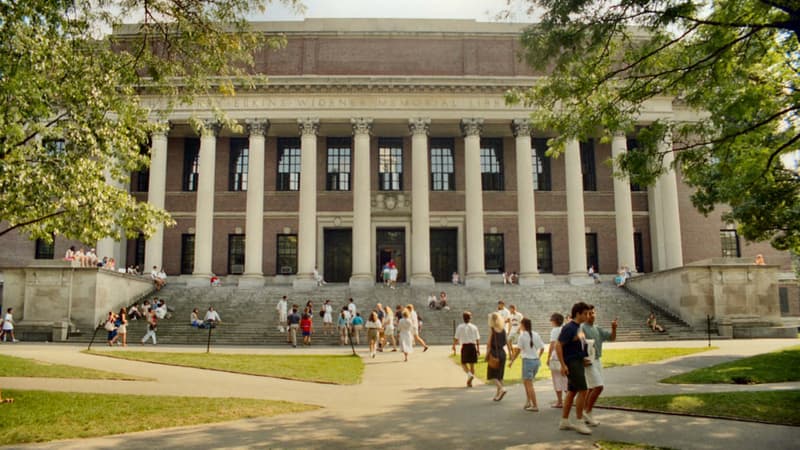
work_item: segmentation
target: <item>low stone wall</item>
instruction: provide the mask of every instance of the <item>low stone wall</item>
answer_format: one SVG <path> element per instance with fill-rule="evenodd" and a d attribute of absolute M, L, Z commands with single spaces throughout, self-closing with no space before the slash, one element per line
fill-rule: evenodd
<path fill-rule="evenodd" d="M 66 340 L 66 328 L 90 331 L 112 310 L 116 311 L 120 308 L 143 296 L 152 290 L 152 283 L 146 278 L 95 268 L 73 268 L 65 265 L 53 265 L 31 266 L 19 268 L 3 268 L 4 283 L 3 308 L 13 307 L 15 320 L 23 338 L 26 332 L 39 339 L 43 336 L 52 334 L 51 340 Z"/>
<path fill-rule="evenodd" d="M 768 265 L 760 266 L 738 260 L 720 258 L 695 263 L 682 267 L 635 277 L 626 282 L 626 288 L 681 318 L 692 326 L 705 328 L 708 315 L 712 316 L 720 335 L 734 337 L 796 337 L 796 330 L 782 328 L 778 288 L 778 266 Z"/>

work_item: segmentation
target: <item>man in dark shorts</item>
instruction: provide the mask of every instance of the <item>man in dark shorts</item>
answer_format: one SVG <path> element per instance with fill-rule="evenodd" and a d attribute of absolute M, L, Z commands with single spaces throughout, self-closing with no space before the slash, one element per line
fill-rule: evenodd
<path fill-rule="evenodd" d="M 562 416 L 559 426 L 560 430 L 573 429 L 582 434 L 591 434 L 591 430 L 583 422 L 583 412 L 587 391 L 587 386 L 584 369 L 586 363 L 589 363 L 585 337 L 580 325 L 586 321 L 591 307 L 582 301 L 573 305 L 571 313 L 573 319 L 562 327 L 556 348 L 560 361 L 564 362 L 560 371 L 568 378 L 568 392 L 562 410 Z M 577 422 L 573 423 L 569 420 L 569 416 L 573 402 L 575 400 Z"/>
<path fill-rule="evenodd" d="M 456 345 L 461 344 L 461 364 L 464 371 L 467 375 L 467 387 L 472 387 L 472 382 L 474 378 L 474 367 L 479 355 L 479 341 L 480 335 L 477 327 L 471 323 L 472 314 L 466 310 L 462 315 L 464 323 L 459 325 L 455 331 L 454 340 L 452 348 L 455 354 L 456 349 Z"/>

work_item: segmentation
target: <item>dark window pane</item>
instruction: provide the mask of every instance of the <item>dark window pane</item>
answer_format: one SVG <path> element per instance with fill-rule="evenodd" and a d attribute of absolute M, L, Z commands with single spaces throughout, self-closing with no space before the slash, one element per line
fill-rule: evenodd
<path fill-rule="evenodd" d="M 183 191 L 196 191 L 198 186 L 199 164 L 199 153 L 200 143 L 199 139 L 193 138 L 188 138 L 184 140 L 184 156 L 183 179 Z"/>
<path fill-rule="evenodd" d="M 583 180 L 583 191 L 597 191 L 596 182 L 596 174 L 594 148 L 594 140 L 592 139 L 587 142 L 581 142 L 580 145 L 581 161 Z"/>
<path fill-rule="evenodd" d="M 403 171 L 402 150 L 402 139 L 392 138 L 381 138 L 379 142 L 379 190 L 386 191 L 397 191 L 402 190 L 402 177 Z"/>
<path fill-rule="evenodd" d="M 485 191 L 500 191 L 504 190 L 503 154 L 502 139 L 481 139 L 480 159 L 481 161 L 482 183 L 482 189 Z"/>
<path fill-rule="evenodd" d="M 35 259 L 54 259 L 54 240 L 48 243 L 44 239 L 38 238 L 40 239 L 36 239 L 35 248 Z"/>
<path fill-rule="evenodd" d="M 146 241 L 142 233 L 140 233 L 135 240 L 134 257 L 134 265 L 137 265 L 143 270 L 147 268 L 144 268 L 145 253 L 146 245 Z"/>
<path fill-rule="evenodd" d="M 181 274 L 193 274 L 194 264 L 195 236 L 194 234 L 182 234 L 181 241 Z"/>
<path fill-rule="evenodd" d="M 326 191 L 349 191 L 351 188 L 351 138 L 328 138 L 327 161 Z"/>
<path fill-rule="evenodd" d="M 230 142 L 230 156 L 229 179 L 229 191 L 247 191 L 249 163 L 249 140 L 242 138 L 233 138 Z"/>
<path fill-rule="evenodd" d="M 627 151 L 630 152 L 637 151 L 638 147 L 639 147 L 638 142 L 635 138 L 627 138 Z M 642 192 L 646 191 L 646 186 L 642 186 L 634 183 L 630 183 L 630 188 L 632 192 Z"/>
<path fill-rule="evenodd" d="M 454 176 L 454 143 L 453 139 L 431 139 L 430 144 L 431 190 L 436 191 L 451 191 L 455 189 Z"/>
<path fill-rule="evenodd" d="M 553 273 L 552 258 L 552 243 L 551 234 L 547 233 L 536 235 L 537 249 L 537 265 L 540 273 Z"/>
<path fill-rule="evenodd" d="M 276 248 L 277 252 L 277 274 L 284 275 L 297 274 L 297 235 L 278 235 Z"/>
<path fill-rule="evenodd" d="M 644 273 L 644 251 L 643 236 L 641 232 L 634 232 L 634 249 L 636 261 L 635 260 L 636 268 L 635 266 L 636 271 L 640 273 Z"/>
<path fill-rule="evenodd" d="M 586 254 L 587 260 L 586 267 L 593 266 L 596 273 L 600 272 L 597 235 L 596 233 L 587 233 L 585 238 L 586 242 Z"/>
<path fill-rule="evenodd" d="M 739 240 L 738 235 L 736 230 L 720 230 L 720 235 L 722 251 L 722 257 L 741 257 L 740 251 Z"/>
<path fill-rule="evenodd" d="M 551 181 L 550 158 L 545 155 L 548 148 L 547 143 L 547 138 L 535 138 L 532 142 L 533 181 L 534 190 L 543 191 L 551 191 Z"/>
<path fill-rule="evenodd" d="M 485 269 L 487 273 L 502 273 L 504 266 L 504 238 L 503 234 L 484 234 L 484 249 Z"/>
<path fill-rule="evenodd" d="M 299 191 L 301 155 L 300 140 L 296 138 L 282 138 L 278 140 L 278 157 L 279 155 L 278 166 L 277 191 Z"/>
<path fill-rule="evenodd" d="M 228 274 L 241 274 L 244 272 L 245 256 L 245 235 L 241 234 L 229 234 L 228 261 Z"/>

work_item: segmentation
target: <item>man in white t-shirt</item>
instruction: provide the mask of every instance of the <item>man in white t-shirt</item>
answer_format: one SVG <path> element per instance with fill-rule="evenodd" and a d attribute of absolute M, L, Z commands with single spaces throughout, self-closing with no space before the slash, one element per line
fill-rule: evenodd
<path fill-rule="evenodd" d="M 278 302 L 276 306 L 276 310 L 278 314 L 278 322 L 279 324 L 278 328 L 280 332 L 284 332 L 287 320 L 288 310 L 287 312 L 288 306 L 287 297 L 285 294 Z"/>
<path fill-rule="evenodd" d="M 519 337 L 520 323 L 524 316 L 522 313 L 517 310 L 516 306 L 512 304 L 513 305 L 509 305 L 509 316 L 508 318 L 510 326 L 510 330 L 508 336 L 509 340 L 512 344 L 516 344 L 517 340 Z"/>
<path fill-rule="evenodd" d="M 221 319 L 219 315 L 216 310 L 214 310 L 213 306 L 210 306 L 205 316 L 204 321 L 209 324 L 210 327 L 214 327 L 217 323 L 221 323 Z"/>
<path fill-rule="evenodd" d="M 349 302 L 347 306 L 348 311 L 351 319 L 356 316 L 357 310 L 356 306 L 352 298 L 349 298 Z"/>
<path fill-rule="evenodd" d="M 467 375 L 467 387 L 472 387 L 472 382 L 474 378 L 474 367 L 479 355 L 480 339 L 478 327 L 471 323 L 472 314 L 467 310 L 462 315 L 464 323 L 460 324 L 456 329 L 452 349 L 455 354 L 456 349 L 456 345 L 461 344 L 461 362 L 462 368 Z"/>
<path fill-rule="evenodd" d="M 506 330 L 508 332 L 510 322 L 510 318 L 511 312 L 505 307 L 505 303 L 503 300 L 499 300 L 498 303 L 497 312 L 503 320 L 505 324 Z"/>

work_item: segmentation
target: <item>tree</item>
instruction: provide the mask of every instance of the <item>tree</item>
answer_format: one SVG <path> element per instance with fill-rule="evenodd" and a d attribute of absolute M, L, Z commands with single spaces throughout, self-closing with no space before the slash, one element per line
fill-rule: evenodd
<path fill-rule="evenodd" d="M 782 156 L 800 149 L 800 85 L 800 4 L 795 0 L 726 0 L 706 1 L 684 0 L 528 0 L 529 12 L 543 12 L 541 23 L 528 27 L 522 38 L 526 61 L 535 68 L 548 71 L 549 76 L 530 89 L 509 92 L 506 100 L 536 106 L 531 118 L 537 126 L 561 133 L 551 141 L 551 155 L 559 155 L 567 138 L 602 135 L 606 141 L 616 129 L 637 133 L 639 147 L 614 161 L 616 175 L 627 174 L 637 184 L 652 184 L 665 169 L 658 143 L 669 133 L 674 141 L 674 165 L 693 189 L 692 202 L 705 215 L 720 206 L 725 221 L 737 224 L 740 235 L 751 241 L 770 240 L 775 249 L 800 251 L 800 177 L 780 164 Z M 640 130 L 633 128 L 645 102 L 663 97 L 673 98 L 676 105 L 697 112 L 697 120 L 683 122 L 677 117 L 658 120 Z"/>
<path fill-rule="evenodd" d="M 286 38 L 250 32 L 244 14 L 265 10 L 268 0 L 42 0 L 0 1 L 0 147 L 0 236 L 17 229 L 35 238 L 50 239 L 51 233 L 90 243 L 107 236 L 118 238 L 124 233 L 133 238 L 141 232 L 148 237 L 159 223 L 173 224 L 167 212 L 137 200 L 126 191 L 131 172 L 143 169 L 149 164 L 148 138 L 169 111 L 150 111 L 140 104 L 142 94 L 158 94 L 169 99 L 168 105 L 189 101 L 201 94 L 233 95 L 237 89 L 252 87 L 265 80 L 252 76 L 253 53 L 264 46 L 275 48 L 284 45 Z M 132 17 L 140 17 L 134 34 L 108 33 Z M 281 0 L 297 9 L 303 9 L 298 0 Z M 220 120 L 225 121 L 224 113 L 217 111 Z"/>

